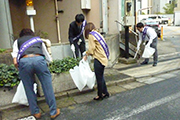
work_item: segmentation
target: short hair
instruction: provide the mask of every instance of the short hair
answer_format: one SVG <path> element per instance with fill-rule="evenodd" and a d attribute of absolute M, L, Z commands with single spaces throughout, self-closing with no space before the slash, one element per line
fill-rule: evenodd
<path fill-rule="evenodd" d="M 34 36 L 35 35 L 33 31 L 32 30 L 28 28 L 23 28 L 25 29 L 22 29 L 19 35 L 19 37 L 26 36 Z"/>
<path fill-rule="evenodd" d="M 85 38 L 88 39 L 89 33 L 94 29 L 96 29 L 94 24 L 91 22 L 87 23 L 87 25 L 85 27 Z"/>
<path fill-rule="evenodd" d="M 84 21 L 84 15 L 82 14 L 77 14 L 75 17 L 75 21 L 79 23 Z"/>
<path fill-rule="evenodd" d="M 136 27 L 140 28 L 144 27 L 144 24 L 142 22 L 138 22 L 140 23 L 137 23 Z"/>

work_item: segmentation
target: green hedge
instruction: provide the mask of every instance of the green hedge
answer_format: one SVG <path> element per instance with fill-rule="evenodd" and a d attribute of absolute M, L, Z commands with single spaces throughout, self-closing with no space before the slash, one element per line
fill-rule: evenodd
<path fill-rule="evenodd" d="M 17 69 L 15 68 L 13 64 L 12 65 L 0 64 L 0 87 L 11 89 L 15 86 L 19 84 L 20 78 L 19 78 Z M 60 74 L 60 73 L 69 71 L 70 69 L 79 64 L 80 59 L 75 59 L 71 57 L 66 57 L 68 58 L 65 58 L 61 60 L 55 60 L 48 65 L 50 66 L 48 66 L 51 73 Z"/>
<path fill-rule="evenodd" d="M 12 65 L 0 64 L 0 71 L 1 69 L 0 74 L 0 87 L 4 87 L 10 89 L 19 84 L 20 78 L 19 78 L 17 69 L 15 68 L 13 64 Z"/>

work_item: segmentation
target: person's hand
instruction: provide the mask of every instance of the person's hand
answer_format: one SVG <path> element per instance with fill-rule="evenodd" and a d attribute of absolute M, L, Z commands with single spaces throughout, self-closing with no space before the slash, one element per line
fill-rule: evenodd
<path fill-rule="evenodd" d="M 87 55 L 86 55 L 83 57 L 84 61 L 88 60 L 87 59 Z"/>
<path fill-rule="evenodd" d="M 14 65 L 18 71 L 18 66 L 17 59 L 15 57 L 13 60 Z"/>
<path fill-rule="evenodd" d="M 146 46 L 146 47 L 150 47 L 150 44 L 152 43 L 148 42 Z"/>
<path fill-rule="evenodd" d="M 74 53 L 75 51 L 75 47 L 73 43 L 71 46 L 71 49 Z"/>

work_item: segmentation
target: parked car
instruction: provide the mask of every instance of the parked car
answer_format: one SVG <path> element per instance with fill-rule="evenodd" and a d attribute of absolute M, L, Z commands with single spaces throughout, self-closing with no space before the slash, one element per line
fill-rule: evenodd
<path fill-rule="evenodd" d="M 143 18 L 140 22 L 144 23 L 145 25 L 146 22 L 150 22 L 154 20 L 151 18 Z"/>
<path fill-rule="evenodd" d="M 161 33 L 161 29 L 158 22 L 150 21 L 149 22 L 145 22 L 144 25 L 146 26 L 153 27 L 151 28 L 155 29 L 156 32 L 158 37 L 160 37 Z"/>
<path fill-rule="evenodd" d="M 161 16 L 162 24 L 168 24 L 168 22 L 169 18 L 167 16 L 163 15 Z"/>
<path fill-rule="evenodd" d="M 162 20 L 160 15 L 153 15 L 155 16 L 151 16 L 147 17 L 152 19 L 152 21 L 157 22 L 160 24 L 162 23 Z"/>

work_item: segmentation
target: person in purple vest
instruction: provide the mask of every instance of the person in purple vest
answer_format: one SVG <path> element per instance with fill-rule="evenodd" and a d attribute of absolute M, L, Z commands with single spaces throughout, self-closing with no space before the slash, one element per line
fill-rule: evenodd
<path fill-rule="evenodd" d="M 19 38 L 14 42 L 13 47 L 13 53 L 12 51 L 13 61 L 15 66 L 19 71 L 19 75 L 23 83 L 27 97 L 31 114 L 36 118 L 41 118 L 41 115 L 40 110 L 37 104 L 37 97 L 34 91 L 33 86 L 33 85 L 35 81 L 34 75 L 36 74 L 39 79 L 42 86 L 43 91 L 45 95 L 46 101 L 50 109 L 50 114 L 51 118 L 53 118 L 57 117 L 60 113 L 60 109 L 57 108 L 54 92 L 53 91 L 51 74 L 49 70 L 46 61 L 44 53 L 43 55 L 43 50 L 45 46 L 41 39 L 38 37 L 34 37 L 34 32 L 30 29 L 22 29 L 19 35 L 20 38 Z"/>
<path fill-rule="evenodd" d="M 140 22 L 136 25 L 138 32 L 139 30 L 139 40 L 137 44 L 137 50 L 141 49 L 140 48 L 140 45 L 142 41 L 143 41 L 146 46 L 151 47 L 155 49 L 155 51 L 153 55 L 153 66 L 156 66 L 158 61 L 158 56 L 157 47 L 157 43 L 158 39 L 157 34 L 153 28 L 145 26 L 144 25 L 144 24 Z M 143 65 L 148 64 L 149 60 L 149 58 L 145 58 L 145 60 L 140 64 Z"/>
<path fill-rule="evenodd" d="M 87 56 L 89 55 L 93 56 L 94 60 L 94 70 L 97 82 L 97 86 L 98 90 L 97 95 L 94 99 L 95 100 L 102 100 L 104 98 L 109 97 L 109 94 L 107 90 L 106 83 L 104 79 L 104 69 L 108 64 L 109 50 L 107 45 L 102 35 L 98 32 L 97 32 L 93 23 L 88 23 L 85 28 L 85 38 L 88 39 L 88 50 L 82 54 L 84 55 L 83 59 L 86 60 L 87 60 Z"/>
<path fill-rule="evenodd" d="M 76 53 L 75 54 L 76 56 L 74 57 L 78 58 L 79 56 L 79 50 L 81 54 L 81 58 L 82 57 L 82 53 L 86 50 L 84 37 L 83 34 L 84 29 L 86 24 L 86 21 L 84 19 L 84 15 L 82 14 L 77 14 L 75 17 L 75 21 L 71 22 L 69 26 L 69 28 L 68 35 L 71 48 L 72 51 Z"/>

